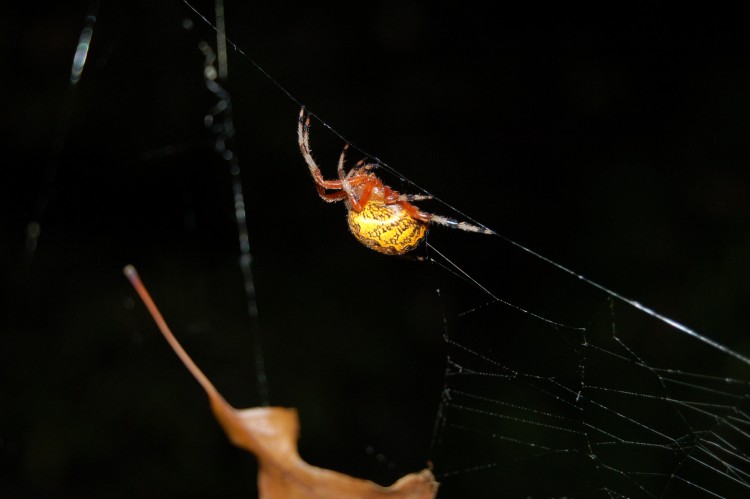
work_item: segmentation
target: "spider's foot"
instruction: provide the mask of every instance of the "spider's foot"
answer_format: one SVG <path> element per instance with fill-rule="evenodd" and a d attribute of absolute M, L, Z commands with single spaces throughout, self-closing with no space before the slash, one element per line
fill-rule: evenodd
<path fill-rule="evenodd" d="M 461 221 L 438 215 L 431 215 L 430 222 L 469 232 L 472 232 L 490 235 L 497 235 L 497 233 L 488 228 Z"/>
<path fill-rule="evenodd" d="M 421 201 L 434 199 L 432 195 L 420 194 L 404 194 L 406 195 L 401 195 L 399 199 L 401 200 L 410 201 Z"/>
<path fill-rule="evenodd" d="M 299 125 L 303 128 L 306 133 L 309 130 L 310 122 L 310 116 L 307 112 L 305 107 L 303 104 L 300 111 L 298 121 Z"/>

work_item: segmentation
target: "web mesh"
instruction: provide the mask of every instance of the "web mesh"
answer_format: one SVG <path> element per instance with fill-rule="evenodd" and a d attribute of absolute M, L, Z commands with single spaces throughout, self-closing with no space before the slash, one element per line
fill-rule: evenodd
<path fill-rule="evenodd" d="M 584 320 L 581 327 L 564 326 L 496 300 L 449 315 L 446 325 L 448 356 L 443 396 L 435 432 L 436 462 L 446 490 L 489 498 L 491 494 L 600 497 L 734 497 L 746 494 L 748 485 L 747 380 L 731 376 L 743 373 L 744 366 L 720 352 L 702 352 L 697 360 L 689 338 L 637 311 L 606 298 L 598 304 L 577 307 Z M 573 295 L 580 300 L 588 293 L 579 291 Z"/>

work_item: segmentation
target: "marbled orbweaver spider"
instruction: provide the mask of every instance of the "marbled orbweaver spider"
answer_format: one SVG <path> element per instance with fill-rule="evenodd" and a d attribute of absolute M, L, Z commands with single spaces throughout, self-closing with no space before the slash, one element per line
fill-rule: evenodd
<path fill-rule="evenodd" d="M 315 182 L 318 193 L 323 200 L 330 202 L 344 201 L 347 209 L 349 229 L 359 242 L 378 252 L 390 255 L 400 255 L 415 249 L 426 236 L 429 225 L 433 223 L 470 232 L 494 234 L 491 230 L 442 216 L 425 212 L 413 205 L 411 201 L 430 199 L 429 195 L 402 194 L 385 185 L 371 170 L 377 166 L 361 160 L 348 172 L 344 171 L 345 156 L 349 145 L 345 145 L 338 161 L 338 180 L 325 180 L 313 157 L 309 143 L 310 118 L 303 106 L 299 114 L 298 129 L 298 140 L 300 149 Z"/>

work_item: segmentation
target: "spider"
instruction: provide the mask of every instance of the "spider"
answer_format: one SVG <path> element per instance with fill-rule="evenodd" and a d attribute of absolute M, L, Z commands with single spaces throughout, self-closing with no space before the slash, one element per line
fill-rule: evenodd
<path fill-rule="evenodd" d="M 299 114 L 298 129 L 299 147 L 315 182 L 318 193 L 323 200 L 330 202 L 344 201 L 347 209 L 349 229 L 357 240 L 372 250 L 389 255 L 400 255 L 415 250 L 426 236 L 429 225 L 433 223 L 470 232 L 496 234 L 491 230 L 442 216 L 422 211 L 410 202 L 431 199 L 433 196 L 416 194 L 402 194 L 385 185 L 372 171 L 376 166 L 361 160 L 347 173 L 344 169 L 345 157 L 349 144 L 345 145 L 339 158 L 338 167 L 338 180 L 325 180 L 313 157 L 309 143 L 310 117 L 303 106 Z"/>

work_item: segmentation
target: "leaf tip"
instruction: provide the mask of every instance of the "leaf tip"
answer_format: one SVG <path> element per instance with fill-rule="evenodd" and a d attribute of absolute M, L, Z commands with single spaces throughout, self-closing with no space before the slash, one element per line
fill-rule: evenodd
<path fill-rule="evenodd" d="M 138 277 L 138 275 L 137 271 L 133 265 L 129 264 L 123 268 L 123 273 L 128 279 L 132 281 L 133 279 Z"/>

